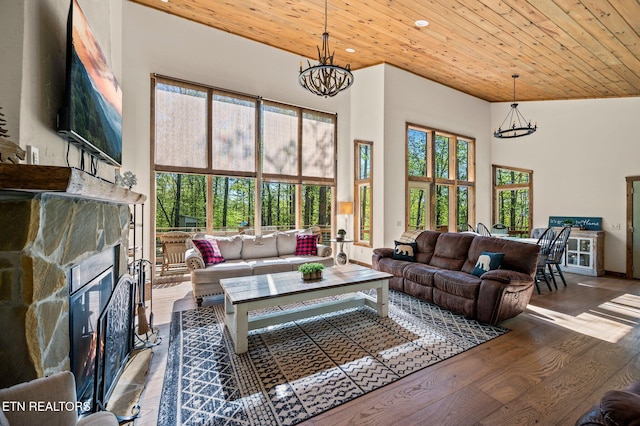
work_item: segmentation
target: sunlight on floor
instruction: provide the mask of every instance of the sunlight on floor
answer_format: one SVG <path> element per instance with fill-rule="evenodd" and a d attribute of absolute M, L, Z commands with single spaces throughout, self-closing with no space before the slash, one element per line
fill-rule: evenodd
<path fill-rule="evenodd" d="M 572 316 L 559 312 L 546 309 L 529 304 L 527 309 L 540 319 L 554 323 L 563 327 L 589 336 L 613 343 L 617 342 L 640 323 L 640 296 L 629 294 L 625 294 L 599 305 L 596 309 L 591 309 L 576 316 Z"/>

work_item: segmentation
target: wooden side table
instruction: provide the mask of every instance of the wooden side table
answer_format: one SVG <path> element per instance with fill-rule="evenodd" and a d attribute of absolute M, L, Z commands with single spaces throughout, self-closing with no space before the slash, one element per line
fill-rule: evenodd
<path fill-rule="evenodd" d="M 330 242 L 338 243 L 338 248 L 337 252 L 335 256 L 335 263 L 339 266 L 347 264 L 349 260 L 348 255 L 344 250 L 345 243 L 353 243 L 353 240 L 349 239 L 344 239 L 340 240 L 336 239 L 331 239 Z"/>

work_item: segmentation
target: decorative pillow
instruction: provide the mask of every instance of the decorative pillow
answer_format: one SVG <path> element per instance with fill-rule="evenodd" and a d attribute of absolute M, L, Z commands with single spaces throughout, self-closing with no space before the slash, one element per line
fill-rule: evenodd
<path fill-rule="evenodd" d="M 415 254 L 417 250 L 417 243 L 413 242 L 409 242 L 395 241 L 395 247 L 392 256 L 393 259 L 404 260 L 406 261 L 415 262 Z"/>
<path fill-rule="evenodd" d="M 206 266 L 212 265 L 224 262 L 225 260 L 221 253 L 216 240 L 210 239 L 202 239 L 198 240 L 192 240 L 195 247 L 200 253 L 204 261 Z"/>
<path fill-rule="evenodd" d="M 485 251 L 483 251 L 479 257 L 473 270 L 472 274 L 479 277 L 485 273 L 491 270 L 498 269 L 500 266 L 505 253 L 496 253 Z"/>
<path fill-rule="evenodd" d="M 317 246 L 318 234 L 307 234 L 309 235 L 301 234 L 296 234 L 296 246 L 295 255 L 317 255 Z"/>
<path fill-rule="evenodd" d="M 405 231 L 397 241 L 406 243 L 415 242 L 417 237 L 424 231 L 422 230 L 413 230 L 409 231 Z"/>

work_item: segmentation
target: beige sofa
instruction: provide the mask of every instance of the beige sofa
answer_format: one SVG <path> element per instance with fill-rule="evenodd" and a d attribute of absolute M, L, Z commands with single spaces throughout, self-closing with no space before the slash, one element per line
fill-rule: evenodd
<path fill-rule="evenodd" d="M 331 247 L 317 243 L 317 255 L 296 256 L 296 234 L 305 232 L 300 230 L 284 231 L 262 236 L 256 236 L 238 235 L 230 237 L 220 237 L 200 234 L 196 234 L 192 239 L 215 239 L 222 255 L 224 262 L 206 266 L 200 252 L 195 248 L 187 249 L 185 256 L 185 262 L 191 274 L 193 293 L 200 307 L 204 297 L 222 293 L 219 279 L 298 270 L 298 266 L 304 263 L 317 262 L 329 267 L 334 265 Z"/>

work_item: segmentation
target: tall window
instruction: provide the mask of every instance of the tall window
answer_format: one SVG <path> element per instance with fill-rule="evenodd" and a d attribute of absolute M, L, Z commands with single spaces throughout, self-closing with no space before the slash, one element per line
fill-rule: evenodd
<path fill-rule="evenodd" d="M 210 233 L 235 233 L 241 230 L 258 233 L 274 230 L 319 226 L 325 228 L 330 236 L 332 223 L 332 197 L 335 186 L 335 159 L 336 115 L 320 112 L 191 83 L 155 76 L 152 97 L 154 127 L 152 149 L 156 188 L 156 224 L 158 231 L 174 229 L 205 230 Z"/>
<path fill-rule="evenodd" d="M 354 214 L 355 244 L 360 244 L 371 248 L 372 236 L 372 199 L 373 165 L 373 143 L 365 141 L 355 140 L 354 169 L 354 199 L 355 209 Z"/>
<path fill-rule="evenodd" d="M 445 231 L 456 231 L 475 221 L 474 203 L 475 195 L 475 162 L 474 151 L 475 143 L 474 139 L 415 125 L 407 124 L 407 149 L 406 166 L 407 174 L 406 217 L 407 229 L 433 229 Z"/>
<path fill-rule="evenodd" d="M 528 236 L 530 232 L 533 214 L 532 207 L 533 203 L 532 196 L 532 177 L 533 171 L 529 170 L 493 165 L 493 187 L 494 191 L 493 204 L 493 219 L 494 223 L 501 223 L 507 226 L 511 235 L 522 236 Z"/>

